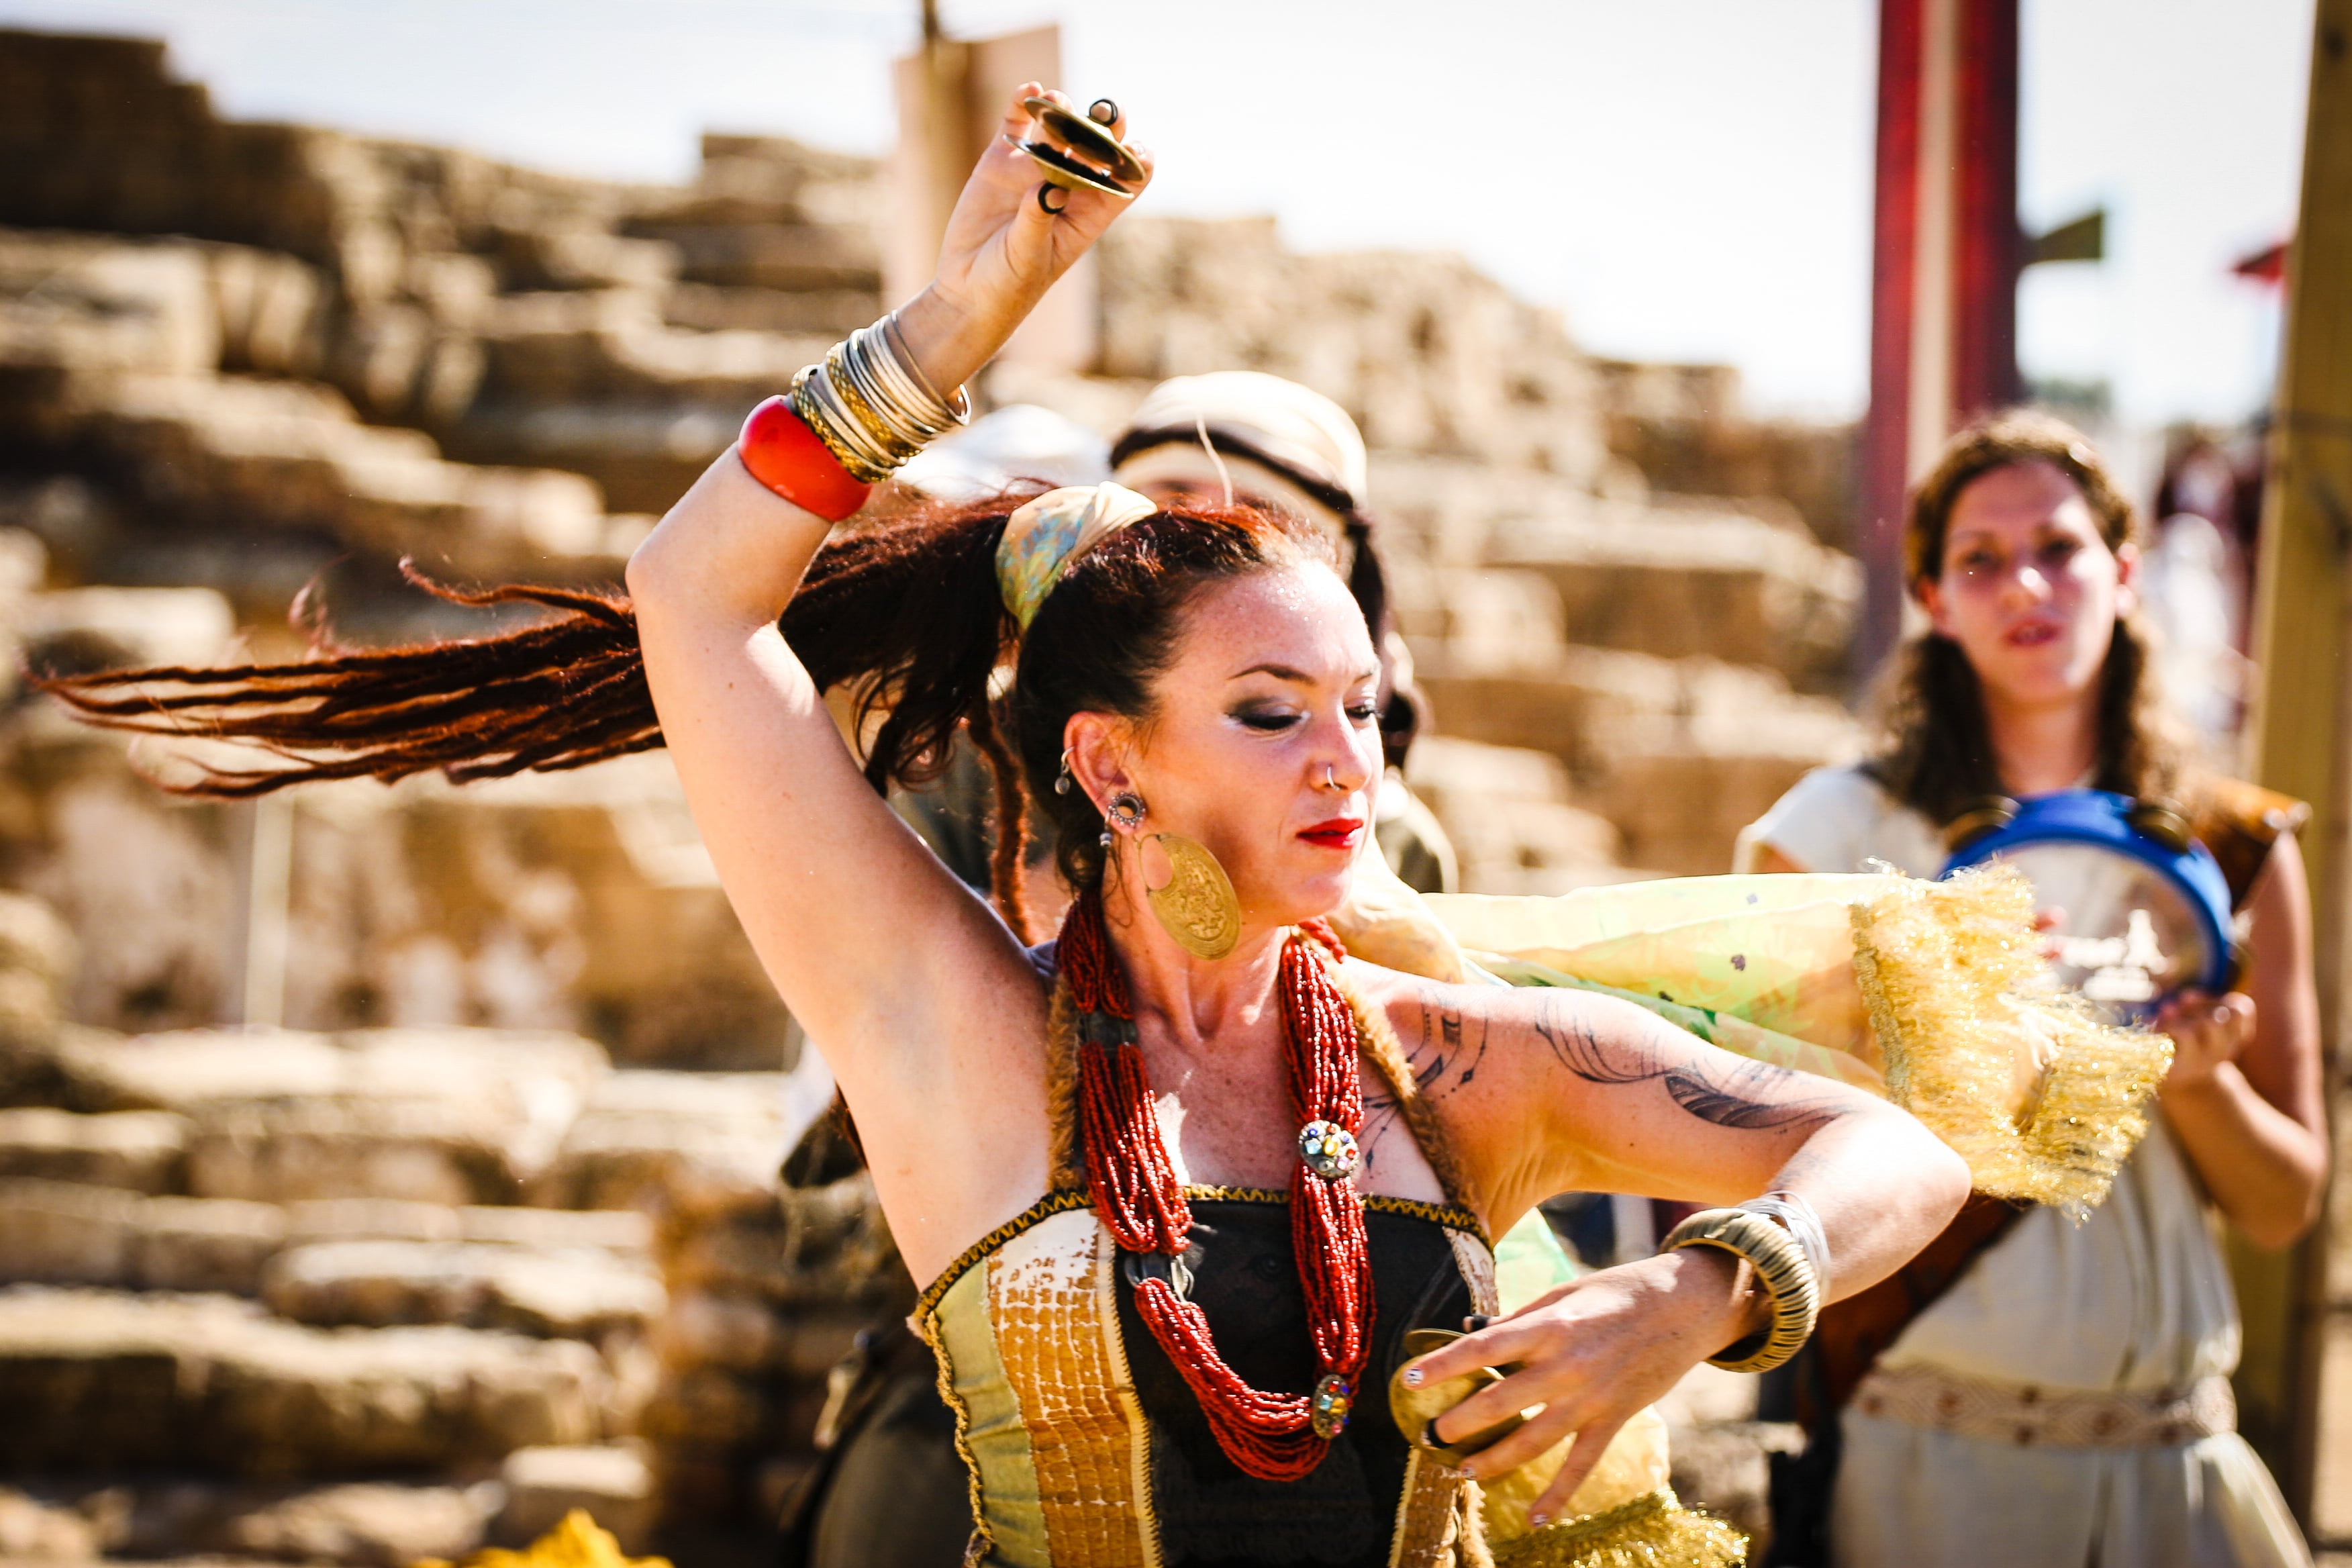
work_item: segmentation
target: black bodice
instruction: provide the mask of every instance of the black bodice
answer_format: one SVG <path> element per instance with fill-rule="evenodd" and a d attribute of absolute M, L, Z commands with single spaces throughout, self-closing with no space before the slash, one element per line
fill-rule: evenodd
<path fill-rule="evenodd" d="M 1192 1394 L 1136 1310 L 1128 1269 L 1121 1268 L 1118 1289 L 1121 1330 L 1138 1394 L 1150 1426 L 1153 1498 L 1166 1563 L 1185 1568 L 1272 1568 L 1276 1564 L 1381 1565 L 1387 1560 L 1409 1454 L 1388 1408 L 1387 1390 L 1406 1331 L 1421 1328 L 1459 1329 L 1475 1306 L 1452 1242 L 1433 1208 L 1402 1212 L 1367 1205 L 1365 1220 L 1376 1300 L 1372 1347 L 1349 1424 L 1315 1470 L 1297 1483 L 1272 1483 L 1251 1477 L 1225 1458 Z M 1193 1224 L 1183 1262 L 1192 1276 L 1189 1296 L 1203 1309 L 1225 1362 L 1254 1387 L 1307 1394 L 1318 1379 L 1293 1253 L 1288 1203 L 1263 1196 L 1191 1199 Z"/>

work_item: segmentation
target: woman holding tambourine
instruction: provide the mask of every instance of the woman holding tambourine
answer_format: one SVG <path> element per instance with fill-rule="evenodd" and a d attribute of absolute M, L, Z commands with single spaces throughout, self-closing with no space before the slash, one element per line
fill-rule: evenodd
<path fill-rule="evenodd" d="M 2209 1204 L 2259 1247 L 2285 1247 L 2314 1222 L 2326 1173 L 2307 889 L 2294 832 L 2307 814 L 2299 802 L 2187 769 L 2153 691 L 2154 662 L 2135 608 L 2133 511 L 2085 439 L 2053 418 L 2012 413 L 1961 433 L 1916 492 L 1906 527 L 1906 573 L 1931 627 L 1905 651 L 1887 745 L 1870 763 L 1811 773 L 1741 837 L 1741 869 L 1830 872 L 1882 861 L 1921 877 L 2002 858 L 2033 879 L 2060 973 L 2114 1018 L 2151 1023 L 2176 1044 L 2156 1127 L 2086 1222 L 1978 1200 L 1901 1278 L 1832 1310 L 1795 1391 L 1815 1448 L 1782 1482 L 1783 1560 L 1877 1563 L 2270 1563 L 2310 1561 L 2272 1480 L 2236 1433 L 2229 1388 L 2241 1333 L 2229 1274 L 2204 1213 Z M 1803 1525 L 1808 1489 L 1826 1507 L 1827 1542 Z"/>

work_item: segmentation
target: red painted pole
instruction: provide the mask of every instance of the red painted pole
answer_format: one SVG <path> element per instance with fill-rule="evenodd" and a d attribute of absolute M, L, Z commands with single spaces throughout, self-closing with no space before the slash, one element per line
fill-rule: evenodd
<path fill-rule="evenodd" d="M 1958 148 L 1954 377 L 1951 404 L 1956 424 L 2020 401 L 2024 392 L 2016 360 L 2016 294 L 2024 243 L 2017 216 L 2019 50 L 2019 0 L 1965 0 L 1961 13 L 1958 88 Z"/>
<path fill-rule="evenodd" d="M 1871 396 L 1858 465 L 1859 538 L 1867 589 L 1854 668 L 1864 678 L 1893 650 L 1901 633 L 1905 593 L 1900 559 L 1901 521 L 1907 486 L 1931 463 L 1945 437 L 1968 418 L 2018 400 L 2022 391 L 2015 363 L 2015 289 L 2023 247 L 2016 218 L 2019 0 L 1881 0 L 1874 188 Z"/>
<path fill-rule="evenodd" d="M 1912 350 L 1924 0 L 1880 0 L 1874 179 L 1873 299 L 1870 396 L 1858 467 L 1859 540 L 1866 583 L 1864 610 L 1856 647 L 1856 672 L 1866 678 L 1894 647 L 1900 633 L 1903 594 L 1900 556 L 1901 513 L 1907 478 L 1910 368 Z"/>

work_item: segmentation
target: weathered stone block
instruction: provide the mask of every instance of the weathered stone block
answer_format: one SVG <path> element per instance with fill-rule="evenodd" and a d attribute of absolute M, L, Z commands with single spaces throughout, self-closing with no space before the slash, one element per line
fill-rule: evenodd
<path fill-rule="evenodd" d="M 15 608 L 16 629 L 36 668 L 79 670 L 127 667 L 199 666 L 214 663 L 236 632 L 235 616 L 226 598 L 205 587 L 147 588 L 90 587 L 30 595 Z"/>
<path fill-rule="evenodd" d="M 27 1177 L 122 1188 L 143 1193 L 171 1192 L 181 1185 L 190 1130 L 186 1118 L 166 1111 L 134 1111 L 86 1115 L 48 1108 L 0 1109 L 0 1177 Z"/>
<path fill-rule="evenodd" d="M 263 1297 L 276 1312 L 298 1321 L 318 1324 L 453 1323 L 552 1336 L 595 1337 L 615 1329 L 639 1329 L 660 1314 L 667 1301 L 661 1281 L 647 1265 L 626 1263 L 604 1251 L 537 1249 L 496 1244 L 432 1244 L 394 1241 L 352 1241 L 292 1247 L 274 1258 L 264 1281 Z"/>
<path fill-rule="evenodd" d="M 643 1549 L 654 1527 L 657 1504 L 652 1470 L 643 1454 L 632 1447 L 528 1447 L 509 1455 L 500 1471 L 507 1499 L 491 1529 L 494 1540 L 520 1548 L 552 1529 L 573 1509 L 583 1509 L 631 1554 Z"/>
<path fill-rule="evenodd" d="M 648 1257 L 655 1244 L 655 1225 L 650 1215 L 632 1209 L 576 1211 L 509 1206 L 473 1206 L 458 1211 L 459 1234 L 465 1241 L 552 1249 L 593 1249 L 627 1257 Z"/>
<path fill-rule="evenodd" d="M 773 1367 L 783 1361 L 788 1333 L 783 1321 L 763 1300 L 698 1290 L 677 1298 L 655 1327 L 656 1345 L 666 1363 L 677 1368 L 704 1365 L 739 1372 L 755 1372 Z"/>
<path fill-rule="evenodd" d="M 1548 521 L 1522 536 L 1494 564 L 1539 574 L 1559 593 L 1568 642 L 1673 658 L 1701 656 L 1777 669 L 1795 679 L 1815 683 L 1833 676 L 1844 652 L 1861 593 L 1859 565 L 1850 558 L 1824 550 L 1804 534 L 1734 513 L 1614 515 Z"/>
<path fill-rule="evenodd" d="M 128 1282 L 135 1254 L 142 1200 L 121 1189 L 17 1178 L 0 1181 L 0 1280 L 28 1283 L 114 1285 Z"/>
<path fill-rule="evenodd" d="M 681 1440 L 700 1444 L 741 1444 L 761 1435 L 767 1417 L 767 1401 L 759 1384 L 712 1368 L 687 1370 L 667 1378 L 642 1415 L 644 1436 L 656 1440 Z"/>
<path fill-rule="evenodd" d="M 464 1237 L 458 1210 L 441 1204 L 375 1197 L 309 1199 L 285 1205 L 289 1245 L 352 1240 L 390 1240 L 421 1242 L 454 1242 Z"/>
<path fill-rule="evenodd" d="M 499 1498 L 496 1483 L 463 1486 L 371 1481 L 312 1487 L 184 1480 L 141 1487 L 123 1550 L 133 1556 L 219 1555 L 352 1568 L 404 1568 L 421 1558 L 454 1559 L 479 1548 Z"/>
<path fill-rule="evenodd" d="M 288 1226 L 286 1213 L 279 1205 L 227 1199 L 159 1197 L 147 1200 L 141 1207 L 131 1264 L 132 1279 L 143 1289 L 190 1292 L 221 1292 L 247 1296 L 258 1294 L 263 1268 L 285 1243 Z"/>
<path fill-rule="evenodd" d="M 268 1320 L 249 1305 L 217 1297 L 150 1297 L 23 1289 L 0 1293 L 0 1408 L 42 1410 L 40 1422 L 0 1424 L 0 1464 L 17 1468 L 204 1462 L 257 1476 L 353 1473 L 491 1458 L 530 1445 L 584 1443 L 598 1435 L 602 1363 L 587 1345 L 444 1327 L 326 1331 Z"/>
<path fill-rule="evenodd" d="M 344 1059 L 327 1036 L 296 1031 L 186 1030 L 123 1038 L 91 1037 L 68 1042 L 59 1051 L 61 1069 L 68 1075 L 78 1108 L 89 1110 L 159 1109 L 190 1111 L 215 1102 L 331 1095 L 341 1087 Z"/>
<path fill-rule="evenodd" d="M 534 1201 L 550 1207 L 600 1208 L 650 1207 L 696 1214 L 768 1200 L 787 1138 L 787 1073 L 694 1074 L 646 1070 L 616 1072 L 601 1085 L 566 1133 L 555 1161 L 531 1189 Z"/>
<path fill-rule="evenodd" d="M 371 1103 L 341 1100 L 236 1105 L 209 1112 L 190 1144 L 187 1184 L 194 1195 L 278 1202 L 368 1193 L 443 1205 L 497 1201 L 517 1193 L 495 1121 L 478 1108 L 443 1102 Z"/>
<path fill-rule="evenodd" d="M 185 1110 L 197 1125 L 189 1142 L 188 1188 L 197 1195 L 278 1201 L 371 1194 L 450 1205 L 509 1200 L 548 1159 L 605 1064 L 600 1047 L 574 1035 L 476 1030 L 379 1030 L 334 1037 L 284 1032 L 202 1031 L 76 1045 L 60 1055 L 77 1100 L 98 1107 L 163 1106 Z"/>
<path fill-rule="evenodd" d="M 95 1563 L 100 1557 L 106 1545 L 99 1522 L 79 1510 L 58 1506 L 11 1489 L 0 1488 L 0 1563 Z"/>

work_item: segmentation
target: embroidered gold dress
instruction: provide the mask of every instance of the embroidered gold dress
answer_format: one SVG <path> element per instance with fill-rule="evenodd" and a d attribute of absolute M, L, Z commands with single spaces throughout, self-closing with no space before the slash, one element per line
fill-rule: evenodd
<path fill-rule="evenodd" d="M 1013 1568 L 1182 1564 L 1450 1564 L 1473 1501 L 1467 1482 L 1405 1439 L 1381 1399 L 1365 1398 L 1317 1470 L 1295 1484 L 1265 1482 L 1238 1470 L 1219 1448 L 1192 1392 L 1134 1311 L 1133 1256 L 1120 1253 L 1080 1192 L 1053 1194 L 977 1246 L 923 1295 L 916 1321 L 941 1360 L 941 1390 L 957 1415 L 960 1440 L 974 1473 L 975 1561 Z M 1257 1387 L 1304 1394 L 1315 1382 L 1305 1306 L 1294 1273 L 1286 1194 L 1189 1187 L 1194 1226 L 1182 1263 L 1229 1365 Z M 1460 1326 L 1465 1314 L 1496 1310 L 1492 1253 L 1476 1216 L 1461 1208 L 1372 1196 L 1364 1203 L 1375 1289 L 1375 1342 L 1364 1384 L 1384 1388 L 1410 1329 Z"/>

